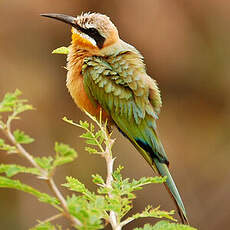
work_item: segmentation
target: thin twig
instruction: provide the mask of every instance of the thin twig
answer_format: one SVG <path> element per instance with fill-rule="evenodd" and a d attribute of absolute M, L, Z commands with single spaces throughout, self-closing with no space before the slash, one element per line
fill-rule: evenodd
<path fill-rule="evenodd" d="M 120 223 L 121 228 L 122 227 L 126 225 L 136 219 L 132 217 L 130 217 Z"/>
<path fill-rule="evenodd" d="M 63 217 L 63 213 L 58 213 L 60 214 L 57 214 L 46 219 L 42 221 L 40 221 L 40 223 L 34 227 L 41 225 L 39 224 L 44 224 L 50 222 L 51 222 L 62 217 Z"/>
<path fill-rule="evenodd" d="M 5 135 L 9 140 L 17 149 L 19 154 L 28 160 L 33 166 L 39 170 L 41 174 L 43 179 L 47 179 L 46 180 L 57 199 L 59 200 L 63 209 L 63 215 L 70 220 L 73 226 L 82 226 L 82 223 L 76 218 L 71 215 L 68 210 L 67 203 L 61 192 L 60 192 L 55 183 L 52 176 L 48 174 L 48 172 L 40 167 L 36 162 L 32 156 L 32 155 L 27 152 L 21 144 L 17 143 L 14 136 L 11 131 L 11 127 L 10 126 L 11 122 L 8 121 L 6 127 L 3 129 L 2 129 Z"/>

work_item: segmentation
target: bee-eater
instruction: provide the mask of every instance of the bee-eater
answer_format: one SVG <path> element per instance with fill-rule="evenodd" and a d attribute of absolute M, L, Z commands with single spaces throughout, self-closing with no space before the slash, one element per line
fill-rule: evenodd
<path fill-rule="evenodd" d="M 176 205 L 180 216 L 183 223 L 188 223 L 185 209 L 181 198 L 174 182 L 168 170 L 169 162 L 162 144 L 157 133 L 156 121 L 158 117 L 162 103 L 160 93 L 156 81 L 148 75 L 143 61 L 143 57 L 136 48 L 120 39 L 117 29 L 108 16 L 97 13 L 85 13 L 76 17 L 60 14 L 41 14 L 43 16 L 59 20 L 72 26 L 72 41 L 67 60 L 67 87 L 72 97 L 79 108 L 88 112 L 92 115 L 98 117 L 101 110 L 103 119 L 108 121 L 109 125 L 115 125 L 122 134 L 131 141 L 131 142 L 142 155 L 155 172 L 162 176 L 166 176 L 167 178 L 165 185 Z"/>

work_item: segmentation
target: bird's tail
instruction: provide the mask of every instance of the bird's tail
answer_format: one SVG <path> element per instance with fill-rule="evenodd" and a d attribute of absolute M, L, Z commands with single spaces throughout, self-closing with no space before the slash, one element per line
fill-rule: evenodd
<path fill-rule="evenodd" d="M 165 184 L 165 186 L 170 195 L 174 201 L 176 205 L 177 209 L 181 219 L 182 223 L 187 224 L 188 224 L 188 220 L 186 214 L 185 208 L 183 204 L 182 200 L 176 186 L 172 177 L 170 173 L 166 164 L 162 163 L 161 164 L 157 158 L 154 158 L 154 161 L 156 168 L 158 172 L 162 177 L 166 176 L 167 178 Z M 152 166 L 154 170 L 155 170 L 155 167 L 153 166 Z"/>

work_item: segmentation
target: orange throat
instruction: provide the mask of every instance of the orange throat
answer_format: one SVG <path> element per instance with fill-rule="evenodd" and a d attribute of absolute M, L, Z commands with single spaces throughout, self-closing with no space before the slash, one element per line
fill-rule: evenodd
<path fill-rule="evenodd" d="M 76 45 L 75 46 L 81 49 L 91 50 L 94 51 L 98 50 L 97 46 L 95 46 L 86 38 L 85 38 L 79 34 L 75 32 L 75 30 L 76 29 L 72 28 L 72 43 Z"/>
<path fill-rule="evenodd" d="M 81 50 L 77 49 L 78 45 L 75 44 L 77 43 L 73 43 L 70 47 L 70 53 L 69 53 L 67 61 L 68 61 L 67 67 L 68 71 L 67 76 L 67 87 L 74 101 L 79 108 L 84 111 L 84 110 L 96 117 L 99 118 L 100 114 L 100 110 L 102 110 L 102 117 L 104 121 L 108 120 L 110 124 L 112 121 L 110 117 L 102 108 L 99 104 L 91 101 L 86 92 L 84 86 L 83 77 L 81 73 L 83 62 L 85 57 L 91 56 L 92 54 L 85 50 Z"/>

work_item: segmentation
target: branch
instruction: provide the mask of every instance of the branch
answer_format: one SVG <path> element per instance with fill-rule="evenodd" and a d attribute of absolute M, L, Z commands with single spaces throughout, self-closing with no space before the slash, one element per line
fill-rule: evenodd
<path fill-rule="evenodd" d="M 39 226 L 39 225 L 54 221 L 55 220 L 60 218 L 63 217 L 63 213 L 59 213 L 59 214 L 52 216 L 42 221 L 37 225 L 35 227 Z"/>
<path fill-rule="evenodd" d="M 4 128 L 0 127 L 5 135 L 9 140 L 16 148 L 19 154 L 28 160 L 33 166 L 39 170 L 42 176 L 42 178 L 46 180 L 50 187 L 52 191 L 56 197 L 60 202 L 63 209 L 63 215 L 70 220 L 73 226 L 82 226 L 82 223 L 76 218 L 71 215 L 68 210 L 67 203 L 61 192 L 60 192 L 55 183 L 52 176 L 48 174 L 48 172 L 40 167 L 36 162 L 32 156 L 32 155 L 27 152 L 21 144 L 17 143 L 17 142 L 14 136 L 11 131 L 11 119 L 9 119 L 5 127 Z"/>
<path fill-rule="evenodd" d="M 106 183 L 105 187 L 112 189 L 113 175 L 113 166 L 115 158 L 112 157 L 112 147 L 115 140 L 110 138 L 110 136 L 107 131 L 106 125 L 105 123 L 104 128 L 102 125 L 101 129 L 103 133 L 105 138 L 106 148 L 103 154 L 101 155 L 105 158 L 107 167 L 107 176 Z M 117 214 L 113 211 L 110 211 L 109 221 L 111 225 L 113 230 L 121 230 L 121 227 L 119 223 Z M 108 194 L 111 199 L 112 195 L 112 194 L 109 192 Z"/>

